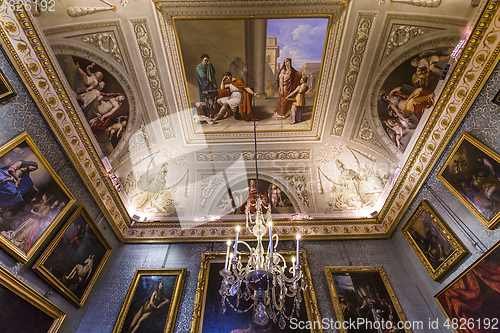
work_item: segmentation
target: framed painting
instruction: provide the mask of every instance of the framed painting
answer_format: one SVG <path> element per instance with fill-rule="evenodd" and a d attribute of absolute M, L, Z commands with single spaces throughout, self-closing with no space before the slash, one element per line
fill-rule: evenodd
<path fill-rule="evenodd" d="M 0 314 L 0 331 L 7 332 L 53 333 L 57 332 L 66 316 L 64 312 L 34 290 L 22 282 L 4 268 L 0 266 L 0 306 L 2 310 Z M 21 320 L 20 314 L 22 314 L 22 318 L 29 318 L 29 320 Z"/>
<path fill-rule="evenodd" d="M 435 299 L 448 319 L 441 326 L 452 329 L 456 332 L 481 332 L 485 333 L 492 332 L 498 332 L 500 329 L 500 309 L 497 304 L 500 304 L 500 282 L 498 278 L 500 274 L 500 241 L 483 255 L 474 263 L 436 295 Z"/>
<path fill-rule="evenodd" d="M 83 305 L 98 277 L 111 251 L 111 247 L 83 206 L 80 206 L 71 216 L 37 261 L 33 267 L 36 273 L 40 276 L 55 289 L 79 308 Z"/>
<path fill-rule="evenodd" d="M 487 228 L 492 229 L 500 220 L 500 155 L 467 133 L 463 133 L 456 144 L 439 171 L 437 177 L 470 209 Z"/>
<path fill-rule="evenodd" d="M 174 332 L 175 323 L 187 269 L 137 269 L 127 294 L 114 328 L 112 333 L 143 332 L 157 332 L 170 333 Z"/>
<path fill-rule="evenodd" d="M 430 204 L 424 199 L 413 213 L 407 223 L 402 227 L 402 232 L 424 266 L 430 275 L 434 280 L 438 280 L 468 252 L 463 245 L 434 210 Z"/>
<path fill-rule="evenodd" d="M 17 260 L 24 264 L 28 262 L 41 245 L 76 200 L 43 156 L 29 135 L 25 132 L 3 145 L 0 149 L 0 246 Z"/>
<path fill-rule="evenodd" d="M 7 101 L 16 95 L 16 94 L 10 84 L 1 70 L 0 71 L 0 105 L 2 105 Z"/>
<path fill-rule="evenodd" d="M 224 268 L 226 253 L 204 252 L 202 257 L 194 306 L 194 310 L 190 328 L 190 333 L 228 332 L 237 333 L 257 331 L 257 327 L 252 320 L 252 311 L 238 313 L 228 306 L 224 313 L 221 312 L 222 305 L 221 298 L 219 291 L 222 281 L 222 277 L 218 272 Z M 302 321 L 321 322 L 321 318 L 314 289 L 312 282 L 305 251 L 300 251 L 300 260 L 304 275 L 304 279 L 308 287 L 303 293 L 303 295 L 298 314 L 298 321 Z M 288 320 L 285 329 L 281 330 L 278 325 L 270 319 L 266 326 L 258 328 L 258 332 L 310 332 L 314 333 L 323 332 L 322 328 L 315 327 L 311 329 L 293 329 L 293 325 Z M 286 261 L 291 263 L 291 258 L 297 253 L 294 251 L 279 251 Z M 252 300 L 247 301 L 242 298 L 239 303 L 239 309 L 247 309 L 252 304 Z M 284 306 L 288 309 L 292 309 L 294 300 L 290 300 L 290 303 L 286 302 Z M 234 299 L 229 298 L 232 304 L 236 304 Z"/>
<path fill-rule="evenodd" d="M 500 106 L 500 89 L 492 100 L 492 104 L 493 103 Z"/>
<path fill-rule="evenodd" d="M 336 267 L 324 267 L 324 269 L 336 317 L 336 323 L 340 323 L 338 326 L 339 332 L 346 333 L 353 330 L 349 330 L 349 322 L 355 322 L 358 331 L 369 331 L 412 332 L 412 330 L 405 325 L 407 319 L 382 266 L 340 266 Z"/>

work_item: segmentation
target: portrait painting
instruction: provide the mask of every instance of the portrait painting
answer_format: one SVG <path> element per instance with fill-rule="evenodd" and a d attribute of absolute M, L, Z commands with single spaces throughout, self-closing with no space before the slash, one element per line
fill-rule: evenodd
<path fill-rule="evenodd" d="M 427 201 L 422 201 L 413 213 L 406 224 L 402 227 L 402 232 L 424 266 L 434 280 L 438 280 L 468 252 L 460 241 L 446 225 Z"/>
<path fill-rule="evenodd" d="M 361 323 L 356 331 L 372 332 L 381 332 L 386 330 L 394 333 L 409 332 L 413 331 L 408 328 L 399 329 L 398 327 L 404 327 L 404 324 L 407 320 L 402 308 L 393 290 L 386 274 L 382 266 L 340 266 L 338 267 L 324 267 L 326 278 L 328 284 L 336 318 L 338 322 L 350 321 Z M 339 331 L 342 333 L 355 332 L 343 326 Z"/>
<path fill-rule="evenodd" d="M 170 333 L 174 332 L 175 323 L 187 269 L 138 269 L 135 273 L 113 331 L 113 333 L 124 333 L 133 332 L 137 333 L 146 332 Z"/>
<path fill-rule="evenodd" d="M 236 214 L 245 214 L 245 209 L 248 202 L 255 204 L 255 199 L 257 192 L 261 196 L 263 203 L 267 208 L 270 204 L 272 214 L 286 214 L 298 212 L 286 192 L 279 186 L 266 180 L 259 179 L 257 184 L 254 178 L 236 183 L 232 186 L 227 188 L 227 192 L 225 192 L 216 204 L 216 211 L 219 215 Z"/>
<path fill-rule="evenodd" d="M 92 133 L 98 142 L 103 153 L 108 156 L 112 153 L 125 132 L 129 119 L 129 102 L 126 98 L 125 90 L 117 79 L 105 69 L 93 62 L 86 59 L 75 56 L 65 55 L 57 55 L 57 59 L 80 107 L 84 117 L 90 127 Z"/>
<path fill-rule="evenodd" d="M 442 310 L 451 323 L 457 323 L 454 328 L 454 332 L 480 332 L 485 333 L 500 331 L 500 309 L 497 304 L 500 304 L 500 282 L 498 278 L 500 275 L 500 243 L 497 243 L 461 274 L 450 283 L 434 297 Z M 473 323 L 473 325 L 469 324 L 469 330 L 467 323 Z"/>
<path fill-rule="evenodd" d="M 0 106 L 6 103 L 13 98 L 16 94 L 5 76 L 1 70 L 0 71 Z"/>
<path fill-rule="evenodd" d="M 22 333 L 26 332 L 35 333 L 56 333 L 59 329 L 66 315 L 63 311 L 24 283 L 18 279 L 4 268 L 0 266 L 0 306 L 2 310 L 0 313 L 0 331 Z M 29 320 L 23 320 L 20 318 L 29 318 Z"/>
<path fill-rule="evenodd" d="M 437 176 L 476 216 L 484 225 L 490 229 L 494 228 L 500 219 L 500 155 L 469 134 L 463 133 L 440 169 Z"/>
<path fill-rule="evenodd" d="M 23 133 L 0 147 L 0 246 L 17 260 L 23 264 L 29 261 L 41 245 L 76 200 L 43 156 L 31 138 L 27 133 Z"/>
<path fill-rule="evenodd" d="M 387 133 L 400 151 L 404 152 L 420 120 L 423 116 L 426 109 L 434 107 L 434 89 L 435 89 L 451 53 L 452 49 L 442 48 L 440 49 L 429 49 L 412 56 L 396 68 L 393 71 L 382 84 L 378 99 L 378 115 Z"/>
<path fill-rule="evenodd" d="M 241 313 L 233 310 L 232 305 L 241 310 L 247 309 L 254 303 L 250 298 L 248 301 L 243 298 L 236 304 L 236 297 L 227 298 L 231 305 L 225 304 L 225 311 L 222 311 L 222 297 L 219 293 L 223 277 L 218 272 L 224 268 L 226 253 L 203 252 L 198 281 L 197 292 L 195 298 L 194 311 L 190 329 L 190 333 L 230 332 L 235 333 L 259 333 L 264 332 L 268 333 L 281 332 L 305 332 L 318 333 L 323 331 L 319 328 L 305 329 L 293 329 L 287 319 L 285 329 L 280 329 L 278 319 L 276 323 L 271 320 L 264 326 L 257 326 L 252 319 L 252 310 Z M 322 321 L 317 306 L 317 302 L 306 257 L 305 251 L 300 251 L 300 260 L 304 275 L 304 279 L 308 287 L 303 291 L 299 311 L 292 315 L 300 321 Z M 280 251 L 287 263 L 291 263 L 291 258 L 297 253 L 293 251 Z M 285 307 L 289 316 L 293 308 L 293 299 L 285 299 Z M 243 253 L 242 258 L 247 254 Z"/>
<path fill-rule="evenodd" d="M 40 276 L 56 290 L 78 307 L 83 305 L 106 262 L 111 252 L 110 246 L 88 213 L 83 206 L 79 206 L 42 254 L 33 267 L 36 273 Z"/>
<path fill-rule="evenodd" d="M 193 19 L 179 18 L 174 20 L 190 106 L 193 108 L 193 118 L 197 132 L 242 132 L 254 131 L 245 121 L 258 121 L 257 131 L 305 130 L 310 130 L 316 93 L 320 79 L 321 68 L 329 23 L 329 17 L 263 18 Z"/>

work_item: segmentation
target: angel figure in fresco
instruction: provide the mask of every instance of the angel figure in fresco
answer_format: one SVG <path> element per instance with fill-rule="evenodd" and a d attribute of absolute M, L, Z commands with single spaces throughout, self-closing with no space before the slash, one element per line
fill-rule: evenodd
<path fill-rule="evenodd" d="M 143 322 L 153 313 L 157 311 L 163 307 L 169 304 L 170 300 L 164 293 L 163 285 L 160 281 L 157 287 L 141 308 L 138 311 L 134 316 L 132 321 L 126 333 L 135 333 L 139 328 L 142 322 Z"/>
<path fill-rule="evenodd" d="M 435 54 L 425 58 L 416 58 L 411 61 L 411 65 L 417 68 L 415 73 L 412 76 L 412 84 L 416 87 L 427 87 L 429 84 L 429 77 L 433 72 L 438 74 L 443 70 L 435 65 L 440 61 L 448 59 L 451 57 L 449 55 L 441 56 Z"/>
<path fill-rule="evenodd" d="M 395 132 L 395 141 L 398 148 L 401 149 L 401 140 L 405 134 L 409 132 L 410 131 L 407 124 L 402 122 L 398 119 L 386 119 L 388 120 L 384 120 L 384 123 L 391 129 Z"/>
<path fill-rule="evenodd" d="M 111 141 L 111 139 L 116 132 L 116 138 L 120 138 L 121 133 L 125 130 L 128 123 L 128 116 L 122 116 L 119 116 L 115 123 L 111 126 L 107 127 L 105 131 L 108 133 L 108 137 Z"/>
<path fill-rule="evenodd" d="M 95 65 L 95 63 L 90 64 L 86 68 L 86 72 L 81 69 L 78 63 L 75 63 L 77 73 L 81 78 L 86 87 L 86 90 L 89 91 L 98 86 L 101 81 L 103 78 L 103 73 L 99 71 L 92 73 L 91 70 Z"/>

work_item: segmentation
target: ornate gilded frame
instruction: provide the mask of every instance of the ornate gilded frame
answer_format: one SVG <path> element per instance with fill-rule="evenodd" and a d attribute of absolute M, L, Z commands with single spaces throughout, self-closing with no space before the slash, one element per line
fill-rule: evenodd
<path fill-rule="evenodd" d="M 345 319 L 343 315 L 342 309 L 335 286 L 332 274 L 339 273 L 379 273 L 379 274 L 390 297 L 390 299 L 399 317 L 402 322 L 407 322 L 407 319 L 390 283 L 385 271 L 382 266 L 325 266 L 324 269 L 336 318 L 337 322 L 343 323 Z M 342 333 L 348 333 L 347 328 L 341 327 L 339 331 Z M 411 333 L 413 331 L 405 327 L 404 331 L 407 333 Z"/>
<path fill-rule="evenodd" d="M 207 291 L 210 268 L 211 263 L 225 263 L 226 252 L 203 252 L 201 262 L 198 278 L 197 291 L 195 296 L 193 313 L 189 333 L 199 333 L 202 331 Z M 313 285 L 305 250 L 300 250 L 300 260 L 304 275 L 304 279 L 308 287 L 303 293 L 303 297 L 306 308 L 308 320 L 312 322 L 321 322 L 321 317 L 315 292 Z M 291 258 L 297 253 L 294 251 L 280 251 L 280 253 L 287 262 L 291 262 Z M 311 329 L 311 333 L 322 333 L 324 329 L 315 327 Z M 249 253 L 242 252 L 243 257 Z M 232 309 L 227 310 L 232 312 Z"/>
<path fill-rule="evenodd" d="M 459 150 L 463 147 L 463 143 L 466 142 L 470 144 L 480 152 L 484 154 L 495 162 L 500 164 L 500 155 L 491 149 L 468 133 L 464 132 L 460 137 L 440 169 L 437 174 L 438 179 L 442 181 L 451 192 L 475 215 L 487 228 L 492 229 L 500 222 L 500 210 L 498 210 L 492 218 L 488 219 L 475 207 L 471 201 L 467 198 L 446 178 L 445 174 L 446 170 L 454 160 L 455 156 L 459 154 Z M 500 170 L 497 170 L 498 173 Z"/>
<path fill-rule="evenodd" d="M 22 282 L 4 268 L 0 266 L 0 285 L 13 292 L 19 297 L 45 313 L 48 316 L 54 319 L 53 323 L 47 333 L 56 333 L 59 329 L 66 316 L 65 312 L 60 309 L 44 297 L 39 294 L 29 286 Z M 21 320 L 20 317 L 13 320 Z M 0 324 L 0 329 L 2 329 L 2 324 Z M 13 305 L 10 303 L 9 307 Z"/>
<path fill-rule="evenodd" d="M 0 71 L 0 105 L 3 105 L 16 95 L 16 94 L 12 87 L 5 76 L 1 70 Z"/>
<path fill-rule="evenodd" d="M 79 206 L 51 242 L 36 262 L 32 268 L 38 275 L 77 307 L 81 307 L 89 295 L 105 264 L 112 251 L 111 247 L 86 210 L 83 206 Z M 80 216 L 88 225 L 90 230 L 94 233 L 97 240 L 104 248 L 105 252 L 97 267 L 93 266 L 92 269 L 94 272 L 81 297 L 79 297 L 60 280 L 53 274 L 52 270 L 45 266 L 49 257 L 53 254 L 54 250 L 60 243 L 68 230 Z"/>
<path fill-rule="evenodd" d="M 401 230 L 405 237 L 433 280 L 437 281 L 454 265 L 464 256 L 467 254 L 467 250 L 464 246 L 452 231 L 439 216 L 428 202 L 423 200 L 415 210 L 407 222 Z M 436 228 L 440 231 L 442 235 L 454 248 L 453 252 L 447 256 L 445 260 L 435 269 L 424 254 L 411 234 L 411 230 L 418 220 L 420 216 L 425 213 L 432 219 L 432 221 Z"/>
<path fill-rule="evenodd" d="M 177 276 L 175 287 L 172 295 L 164 332 L 165 333 L 173 333 L 183 288 L 185 278 L 187 271 L 186 267 L 183 269 L 137 269 L 131 283 L 113 330 L 113 333 L 121 332 L 130 308 L 132 301 L 137 290 L 140 279 L 144 276 Z"/>
<path fill-rule="evenodd" d="M 41 164 L 38 166 L 39 170 L 42 166 L 50 176 L 54 182 L 68 199 L 68 201 L 62 210 L 56 215 L 54 219 L 30 248 L 26 253 L 16 246 L 4 236 L 0 235 L 0 247 L 3 249 L 17 260 L 24 264 L 29 261 L 52 232 L 60 221 L 76 201 L 75 197 L 71 193 L 44 157 L 30 136 L 25 131 L 15 138 L 0 147 L 0 157 L 5 155 L 20 145 L 26 143 Z"/>

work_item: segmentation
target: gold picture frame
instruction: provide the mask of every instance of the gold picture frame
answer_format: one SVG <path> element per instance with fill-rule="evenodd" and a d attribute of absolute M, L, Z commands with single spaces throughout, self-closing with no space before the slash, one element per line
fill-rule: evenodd
<path fill-rule="evenodd" d="M 500 181 L 498 176 L 500 173 L 500 155 L 485 145 L 468 133 L 463 133 L 458 140 L 453 149 L 440 169 L 437 176 L 487 228 L 493 229 L 500 220 L 500 196 L 491 189 L 500 188 Z"/>
<path fill-rule="evenodd" d="M 2 308 L 3 316 L 0 325 L 0 331 L 5 332 L 19 332 L 21 328 L 30 332 L 37 333 L 56 333 L 59 329 L 66 316 L 64 312 L 52 303 L 17 278 L 0 265 L 0 307 Z M 19 314 L 26 318 L 30 320 L 22 320 Z"/>
<path fill-rule="evenodd" d="M 0 70 L 0 106 L 1 106 L 9 102 L 16 94 L 12 87 L 5 76 L 3 72 Z"/>
<path fill-rule="evenodd" d="M 30 136 L 25 132 L 0 147 L 0 247 L 21 263 L 25 264 L 30 260 L 54 229 L 76 200 L 39 150 Z"/>
<path fill-rule="evenodd" d="M 226 252 L 203 252 L 201 262 L 198 278 L 197 290 L 194 303 L 194 308 L 189 333 L 202 333 L 204 325 L 206 308 L 213 305 L 214 308 L 221 305 L 221 297 L 218 293 L 222 279 L 219 273 L 219 268 L 224 268 Z M 301 312 L 306 318 L 299 318 L 299 320 L 305 320 L 313 322 L 321 323 L 321 319 L 316 296 L 312 281 L 305 251 L 301 249 L 300 254 L 300 262 L 303 270 L 304 280 L 308 287 L 303 293 Z M 233 314 L 237 317 L 238 324 L 247 328 L 249 323 L 242 313 L 238 313 L 228 307 L 224 315 Z M 287 262 L 291 262 L 291 258 L 296 255 L 296 251 L 279 251 Z M 323 329 L 316 326 L 309 331 L 312 333 L 322 333 Z M 208 293 L 210 289 L 215 296 L 207 301 Z M 217 316 L 211 316 L 211 323 L 217 323 Z M 214 330 L 207 330 L 207 332 L 218 331 L 216 327 Z M 248 253 L 242 253 L 242 257 L 248 256 Z M 214 312 L 220 315 L 220 309 Z M 214 284 L 209 286 L 209 281 Z M 251 311 L 248 312 L 251 318 Z M 212 270 L 213 274 L 210 274 Z"/>
<path fill-rule="evenodd" d="M 397 315 L 392 322 L 398 319 L 399 322 L 406 323 L 407 319 L 382 266 L 337 266 L 335 267 L 323 267 L 326 277 L 336 318 L 336 323 L 340 324 L 338 328 L 340 333 L 348 333 L 349 321 L 353 319 L 347 316 L 351 304 L 354 307 L 362 308 L 366 306 L 368 308 L 378 303 L 384 304 L 384 307 L 388 307 L 391 311 L 383 310 L 382 315 L 389 317 L 389 312 Z M 366 322 L 371 321 L 373 326 L 376 319 L 371 319 L 367 316 Z M 354 321 L 358 330 L 363 323 L 358 324 L 355 318 Z M 412 330 L 403 326 L 406 333 L 411 333 Z M 383 317 L 385 325 L 390 321 Z M 342 286 L 342 290 L 337 290 L 336 286 L 338 287 Z M 344 299 L 341 304 L 340 296 Z M 356 282 L 351 279 L 355 278 Z"/>
<path fill-rule="evenodd" d="M 405 237 L 433 280 L 437 281 L 454 265 L 464 256 L 467 254 L 467 250 L 454 233 L 450 230 L 428 202 L 424 200 L 418 206 L 401 230 Z"/>
<path fill-rule="evenodd" d="M 451 328 L 457 333 L 464 332 L 464 327 L 471 331 L 492 332 L 497 331 L 500 327 L 500 309 L 498 306 L 500 299 L 498 276 L 500 269 L 500 242 L 498 242 L 451 282 L 447 286 L 434 296 L 434 298 L 445 315 L 447 319 L 441 326 Z"/>
<path fill-rule="evenodd" d="M 36 262 L 33 267 L 36 273 L 62 295 L 78 307 L 83 305 L 106 262 L 112 249 L 88 213 L 83 206 L 79 206 L 67 221 Z"/>
<path fill-rule="evenodd" d="M 132 324 L 139 326 L 145 324 L 139 323 L 141 316 L 137 316 L 156 292 L 159 300 L 159 304 L 163 304 L 159 308 L 163 307 L 167 304 L 166 311 L 150 311 L 151 315 L 145 323 L 150 325 L 149 329 L 152 331 L 160 332 L 161 328 L 163 333 L 173 333 L 182 292 L 187 269 L 137 269 L 134 276 L 121 309 L 112 333 L 126 332 L 130 330 Z M 166 302 L 160 298 L 160 294 L 170 301 Z M 157 288 L 161 282 L 163 288 Z M 123 332 L 125 326 L 129 328 Z M 160 291 L 164 289 L 167 291 Z"/>

